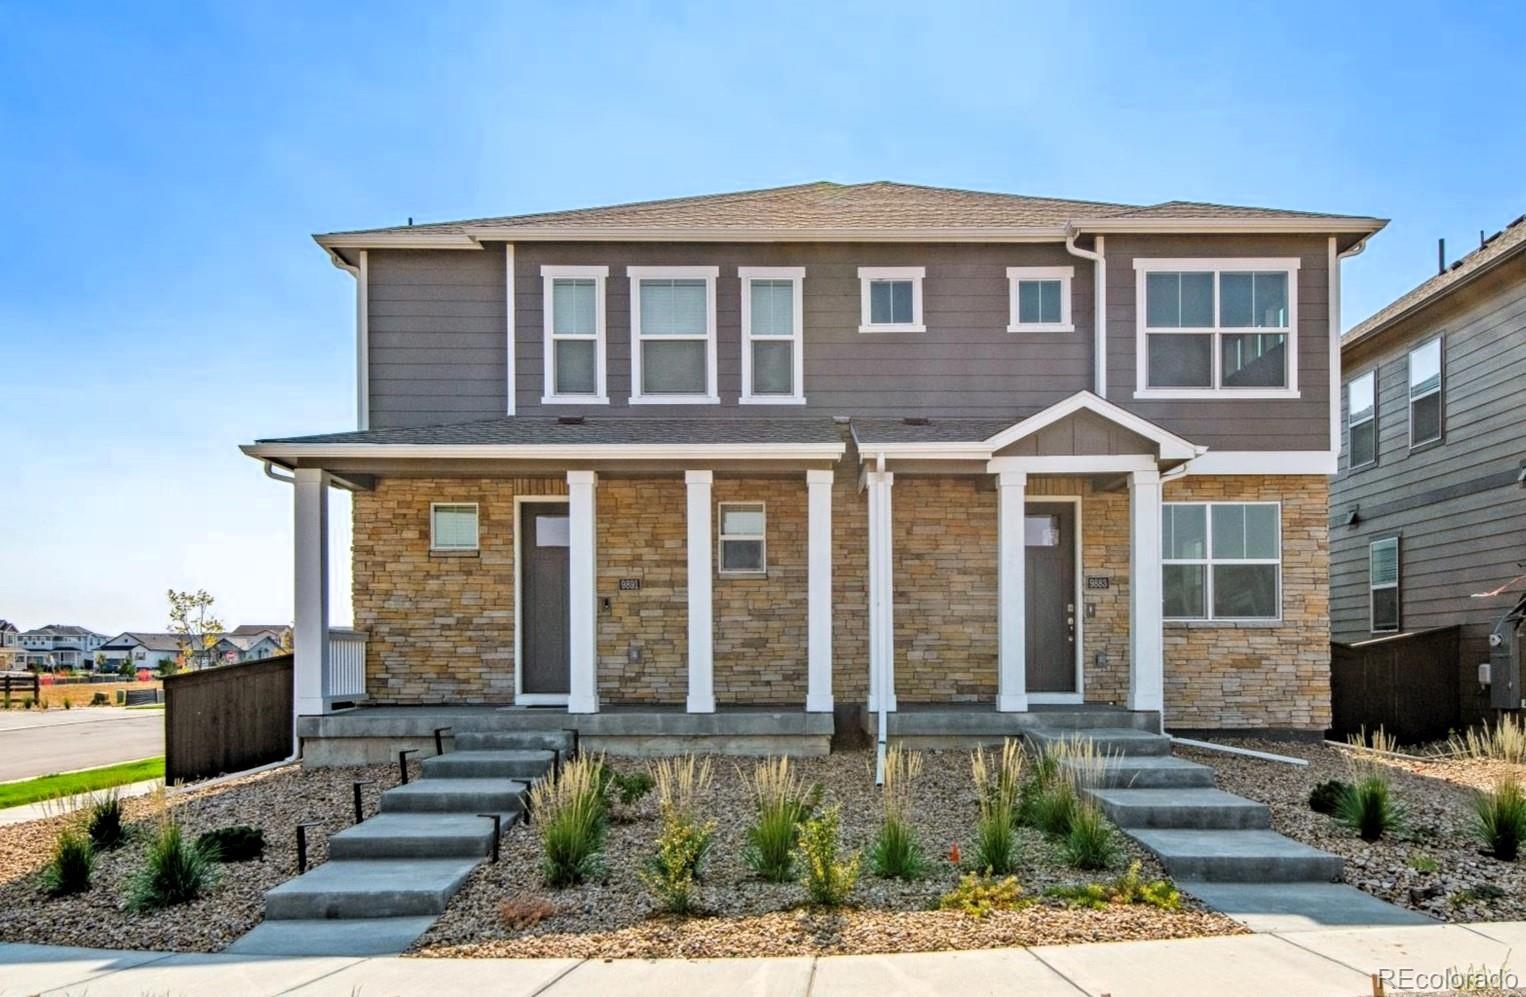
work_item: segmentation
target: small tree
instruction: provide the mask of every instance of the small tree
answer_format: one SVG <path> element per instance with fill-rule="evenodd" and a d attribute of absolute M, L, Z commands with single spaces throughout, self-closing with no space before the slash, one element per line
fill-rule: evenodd
<path fill-rule="evenodd" d="M 224 624 L 216 617 L 213 607 L 215 598 L 204 590 L 180 592 L 171 589 L 166 593 L 170 604 L 169 632 L 179 637 L 180 653 L 179 660 L 182 666 L 189 669 L 205 668 L 214 661 L 216 647 L 224 632 Z"/>
<path fill-rule="evenodd" d="M 280 630 L 279 639 L 279 654 L 284 655 L 289 655 L 293 653 L 293 628 L 289 626 Z"/>

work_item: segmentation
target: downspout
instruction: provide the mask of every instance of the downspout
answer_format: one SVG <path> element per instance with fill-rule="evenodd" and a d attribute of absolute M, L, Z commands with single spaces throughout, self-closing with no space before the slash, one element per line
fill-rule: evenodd
<path fill-rule="evenodd" d="M 883 787 L 888 738 L 888 696 L 886 686 L 886 643 L 893 649 L 893 633 L 886 642 L 883 633 L 876 633 L 875 638 L 880 642 L 878 654 L 874 656 L 876 666 L 872 678 L 876 693 L 876 703 L 878 710 L 877 727 L 875 784 Z M 881 546 L 874 561 L 878 575 L 874 588 L 880 602 L 880 609 L 875 618 L 882 623 L 884 619 L 883 604 L 887 594 L 885 588 L 885 551 Z M 871 529 L 876 546 L 886 543 L 885 531 L 890 527 L 887 520 L 881 529 Z M 886 465 L 885 455 L 882 450 L 876 457 L 876 471 L 883 475 Z M 882 492 L 875 503 L 876 515 L 884 518 L 884 497 Z M 877 479 L 871 487 L 883 489 L 883 482 Z"/>
<path fill-rule="evenodd" d="M 292 751 L 284 760 L 274 763 L 269 767 L 276 767 L 300 760 L 300 742 L 296 727 L 295 711 L 293 711 Z M 273 480 L 288 484 L 295 485 L 295 478 L 283 475 L 276 471 L 273 462 L 267 459 L 262 462 L 265 475 Z"/>
<path fill-rule="evenodd" d="M 1095 239 L 1096 251 L 1081 249 L 1075 242 L 1078 233 L 1073 226 L 1066 224 L 1065 249 L 1072 255 L 1094 262 L 1094 290 L 1093 297 L 1094 329 L 1094 392 L 1100 397 L 1105 399 L 1107 395 L 1106 382 L 1106 266 L 1104 237 L 1098 234 Z"/>

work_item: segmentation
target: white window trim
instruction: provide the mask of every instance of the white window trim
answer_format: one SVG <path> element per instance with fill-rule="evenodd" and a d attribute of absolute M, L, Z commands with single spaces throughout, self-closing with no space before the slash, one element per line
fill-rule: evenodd
<path fill-rule="evenodd" d="M 1375 539 L 1369 543 L 1368 560 L 1369 614 L 1369 633 L 1399 633 L 1402 629 L 1402 595 L 1400 585 L 1402 574 L 1401 558 L 1402 554 L 1400 537 L 1395 535 Z M 1372 579 L 1372 570 L 1374 547 L 1389 543 L 1394 544 L 1395 564 L 1395 581 L 1376 586 Z M 1380 629 L 1376 628 L 1374 592 L 1391 588 L 1395 591 L 1395 623 L 1393 627 Z"/>
<path fill-rule="evenodd" d="M 480 510 L 477 502 L 469 502 L 440 501 L 430 503 L 430 551 L 436 552 L 480 551 Z M 474 534 L 471 546 L 441 546 L 437 543 L 436 532 L 436 510 L 443 508 L 469 508 L 473 511 L 474 525 Z"/>
<path fill-rule="evenodd" d="M 739 267 L 742 352 L 741 366 L 742 374 L 740 404 L 775 405 L 802 405 L 806 403 L 803 387 L 803 291 L 804 267 Z M 751 283 L 756 280 L 781 281 L 792 281 L 793 331 L 788 341 L 792 344 L 792 393 L 788 395 L 758 395 L 753 393 L 752 376 L 753 337 L 751 331 Z M 786 342 L 782 336 L 758 337 L 763 342 Z"/>
<path fill-rule="evenodd" d="M 1298 398 L 1298 275 L 1302 260 L 1293 258 L 1169 258 L 1135 259 L 1136 283 L 1135 309 L 1136 317 L 1136 387 L 1133 397 L 1141 399 L 1239 398 L 1246 399 L 1277 399 Z M 1149 388 L 1146 312 L 1146 275 L 1154 271 L 1214 271 L 1214 327 L 1155 329 L 1156 333 L 1179 333 L 1213 335 L 1212 378 L 1214 388 Z M 1223 327 L 1219 325 L 1219 273 L 1248 271 L 1285 271 L 1288 276 L 1288 328 L 1284 330 L 1257 328 Z M 1220 386 L 1220 334 L 1258 334 L 1284 332 L 1287 336 L 1287 386 L 1278 388 L 1238 388 Z"/>
<path fill-rule="evenodd" d="M 541 267 L 544 344 L 544 375 L 542 404 L 608 404 L 606 381 L 606 285 L 609 267 L 605 266 L 572 266 L 546 265 Z M 554 333 L 553 286 L 556 279 L 594 279 L 595 285 L 596 392 L 592 394 L 577 394 L 557 393 L 555 389 L 555 339 L 560 338 L 584 340 L 586 336 L 571 336 L 559 337 Z"/>
<path fill-rule="evenodd" d="M 629 404 L 718 404 L 716 284 L 720 268 L 713 266 L 630 266 L 625 269 L 630 280 L 631 386 Z M 640 326 L 640 282 L 644 279 L 704 280 L 706 284 L 706 366 L 707 386 L 705 394 L 651 394 L 642 392 L 642 338 L 654 341 L 673 341 L 696 342 L 701 340 L 693 336 L 662 336 L 642 337 Z"/>
<path fill-rule="evenodd" d="M 1345 387 L 1346 401 L 1346 434 L 1347 470 L 1357 470 L 1377 464 L 1377 436 L 1378 388 L 1377 369 L 1373 368 L 1348 380 Z M 1351 386 L 1369 377 L 1372 382 L 1373 405 L 1370 414 L 1361 420 L 1352 420 Z M 1354 462 L 1354 451 L 1351 432 L 1352 428 L 1372 422 L 1374 428 L 1373 433 L 1374 442 L 1372 458 L 1359 464 Z"/>
<path fill-rule="evenodd" d="M 1205 506 L 1205 542 L 1208 556 L 1201 558 L 1167 558 L 1162 547 L 1162 564 L 1200 564 L 1205 566 L 1204 579 L 1204 615 L 1191 617 L 1162 616 L 1165 621 L 1175 623 L 1245 624 L 1276 625 L 1283 623 L 1283 553 L 1282 540 L 1283 510 L 1281 501 L 1254 500 L 1246 501 L 1200 501 L 1184 500 L 1162 503 L 1162 508 L 1177 506 Z M 1213 556 L 1213 539 L 1212 506 L 1250 506 L 1275 506 L 1277 513 L 1277 558 L 1219 558 Z M 1272 617 L 1218 617 L 1213 614 L 1213 566 L 1218 565 L 1253 565 L 1271 564 L 1276 566 L 1276 594 L 1277 614 Z"/>
<path fill-rule="evenodd" d="M 1071 306 L 1072 302 L 1072 281 L 1074 274 L 1074 266 L 1058 267 L 1008 267 L 1006 271 L 1009 283 L 1009 322 L 1007 333 L 1038 332 L 1074 332 Z M 1061 314 L 1059 323 L 1032 322 L 1023 324 L 1019 317 L 1019 284 L 1024 281 L 1055 281 L 1060 281 Z"/>
<path fill-rule="evenodd" d="M 767 575 L 767 503 L 763 501 L 739 501 L 724 501 L 717 504 L 716 517 L 717 544 L 716 561 L 718 575 L 729 577 L 762 577 Z M 756 534 L 728 534 L 724 532 L 725 510 L 729 507 L 757 507 L 763 512 L 763 531 Z M 741 570 L 724 568 L 725 561 L 723 549 L 726 541 L 760 541 L 760 568 Z"/>
<path fill-rule="evenodd" d="M 893 333 L 918 333 L 926 331 L 923 309 L 923 281 L 925 277 L 925 267 L 861 267 L 857 268 L 861 287 L 861 318 L 859 332 L 866 334 Z M 884 280 L 909 280 L 912 285 L 912 321 L 908 323 L 882 323 L 876 324 L 871 322 L 870 288 L 872 282 Z"/>
<path fill-rule="evenodd" d="M 1444 334 L 1438 334 L 1416 345 L 1406 353 L 1406 375 L 1405 379 L 1407 403 L 1409 449 L 1436 446 L 1444 440 L 1445 432 L 1444 408 L 1445 404 L 1445 353 Z M 1412 369 L 1414 353 L 1436 343 L 1438 354 L 1438 382 L 1436 388 L 1417 396 L 1414 392 Z M 1434 438 L 1417 442 L 1414 436 L 1414 402 L 1433 395 L 1439 396 L 1438 407 L 1438 432 Z"/>

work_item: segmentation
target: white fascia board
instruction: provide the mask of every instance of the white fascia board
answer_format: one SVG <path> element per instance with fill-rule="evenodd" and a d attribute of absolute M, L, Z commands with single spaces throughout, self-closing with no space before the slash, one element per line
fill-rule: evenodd
<path fill-rule="evenodd" d="M 966 442 L 929 442 L 923 443 L 909 442 L 863 443 L 858 444 L 860 463 L 868 463 L 883 455 L 886 459 L 908 460 L 920 459 L 929 460 L 988 460 L 991 455 L 990 448 L 979 441 Z"/>
<path fill-rule="evenodd" d="M 1127 218 L 1080 220 L 1071 223 L 1075 231 L 1097 233 L 1184 233 L 1205 234 L 1228 233 L 1318 233 L 1374 233 L 1386 226 L 1386 220 L 1363 218 L 1274 218 L 1252 219 L 1244 218 L 1200 217 L 1196 218 Z"/>
<path fill-rule="evenodd" d="M 350 234 L 313 235 L 315 242 L 326 250 L 383 248 L 398 249 L 453 249 L 480 250 L 484 248 L 477 239 L 463 233 L 378 233 L 374 234 L 356 233 Z"/>
<path fill-rule="evenodd" d="M 258 443 L 239 447 L 245 455 L 267 460 L 385 458 L 425 459 L 617 460 L 681 459 L 720 460 L 838 460 L 846 451 L 845 444 L 597 444 L 575 445 L 477 444 L 392 444 Z"/>
<path fill-rule="evenodd" d="M 1081 410 L 1087 410 L 1157 444 L 1162 460 L 1189 460 L 1203 453 L 1203 449 L 1149 421 L 1088 391 L 1080 391 L 1040 412 L 1021 421 L 984 441 L 989 450 L 994 453 L 1020 440 Z"/>
<path fill-rule="evenodd" d="M 1185 467 L 1188 475 L 1332 475 L 1337 472 L 1338 455 L 1325 451 L 1212 451 L 1189 462 Z"/>

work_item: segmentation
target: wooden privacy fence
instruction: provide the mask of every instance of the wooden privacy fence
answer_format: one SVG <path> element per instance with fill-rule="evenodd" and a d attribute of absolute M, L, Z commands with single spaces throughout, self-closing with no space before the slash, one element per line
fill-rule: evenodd
<path fill-rule="evenodd" d="M 0 692 L 3 692 L 3 700 L 5 707 L 9 708 L 13 694 L 27 694 L 34 701 L 39 698 L 40 686 L 39 677 L 34 673 L 17 673 L 8 672 L 0 674 Z"/>
<path fill-rule="evenodd" d="M 1453 626 L 1348 644 L 1331 643 L 1332 732 L 1337 739 L 1381 726 L 1403 744 L 1413 744 L 1445 737 L 1449 731 L 1462 727 L 1462 705 L 1459 687 L 1459 627 Z"/>
<path fill-rule="evenodd" d="M 165 776 L 167 785 L 234 772 L 285 759 L 293 752 L 293 657 L 287 655 L 170 676 L 165 679 Z"/>

